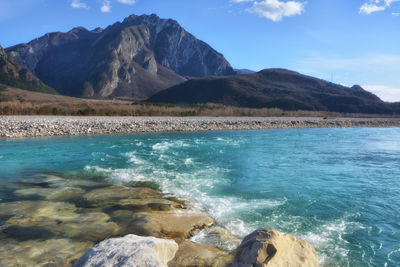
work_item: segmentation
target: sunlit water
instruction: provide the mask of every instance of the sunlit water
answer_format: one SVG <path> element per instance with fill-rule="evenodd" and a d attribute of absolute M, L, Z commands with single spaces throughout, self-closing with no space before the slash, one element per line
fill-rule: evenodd
<path fill-rule="evenodd" d="M 260 227 L 273 227 L 283 232 L 292 234 L 307 240 L 317 249 L 321 263 L 327 266 L 400 266 L 400 128 L 355 128 L 351 129 L 321 129 L 214 132 L 208 133 L 127 135 L 115 136 L 67 137 L 32 139 L 0 139 L 0 181 L 4 184 L 24 179 L 33 173 L 45 171 L 54 171 L 72 174 L 87 173 L 106 175 L 110 181 L 117 183 L 133 181 L 156 181 L 164 191 L 191 200 L 198 208 L 205 209 L 222 226 L 237 235 L 243 236 Z M 0 201 L 10 201 L 0 188 Z"/>

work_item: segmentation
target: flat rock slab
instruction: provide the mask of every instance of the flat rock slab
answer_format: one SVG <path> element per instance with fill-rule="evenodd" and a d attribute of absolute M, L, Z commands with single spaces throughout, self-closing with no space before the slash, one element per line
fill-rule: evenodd
<path fill-rule="evenodd" d="M 62 186 L 64 187 L 50 188 L 39 188 L 35 187 L 16 190 L 14 194 L 21 197 L 40 197 L 47 200 L 58 201 L 64 201 L 72 199 L 81 197 L 85 192 L 86 191 L 82 189 L 77 187 Z"/>
<path fill-rule="evenodd" d="M 93 190 L 84 195 L 83 198 L 87 201 L 99 206 L 105 203 L 116 202 L 120 200 L 133 199 L 141 199 L 161 197 L 162 193 L 159 191 L 150 188 L 140 187 L 135 188 L 120 186 L 114 185 L 116 186 L 111 186 L 103 188 Z"/>
<path fill-rule="evenodd" d="M 127 231 L 129 233 L 134 233 L 139 235 L 154 236 L 164 238 L 170 238 L 179 241 L 190 237 L 196 230 L 209 227 L 215 224 L 215 222 L 210 216 L 205 213 L 197 211 L 175 209 L 175 210 L 164 212 L 165 211 L 151 212 L 135 212 L 124 210 L 118 210 L 110 213 L 112 220 L 123 226 Z"/>
<path fill-rule="evenodd" d="M 49 240 L 41 241 L 9 242 L 3 243 L 0 247 L 0 266 L 5 267 L 30 267 L 34 266 L 41 267 L 55 267 L 70 266 L 80 258 L 78 257 L 94 245 L 92 242 L 84 242 L 74 241 L 67 239 L 47 239 Z"/>
<path fill-rule="evenodd" d="M 0 204 L 0 215 L 7 216 L 11 216 L 3 225 L 0 237 L 4 235 L 9 238 L 17 238 L 21 241 L 32 239 L 38 239 L 58 237 L 72 238 L 87 241 L 100 241 L 106 238 L 117 235 L 120 231 L 120 227 L 115 223 L 111 221 L 109 216 L 105 213 L 96 211 L 81 212 L 77 212 L 77 208 L 72 203 L 41 201 L 22 201 L 18 202 L 4 203 Z"/>

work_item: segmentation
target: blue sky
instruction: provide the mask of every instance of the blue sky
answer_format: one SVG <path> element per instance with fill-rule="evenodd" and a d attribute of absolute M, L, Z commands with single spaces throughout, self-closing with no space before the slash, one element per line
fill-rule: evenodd
<path fill-rule="evenodd" d="M 292 69 L 307 74 L 328 80 L 347 85 L 360 84 L 387 101 L 400 101 L 400 0 L 213 0 L 0 0 L 0 44 L 5 47 L 29 41 L 48 32 L 59 31 L 67 31 L 76 26 L 83 26 L 89 29 L 107 26 L 131 14 L 148 14 L 155 13 L 161 17 L 175 19 L 190 32 L 224 54 L 233 67 L 257 70 L 275 67 Z"/>

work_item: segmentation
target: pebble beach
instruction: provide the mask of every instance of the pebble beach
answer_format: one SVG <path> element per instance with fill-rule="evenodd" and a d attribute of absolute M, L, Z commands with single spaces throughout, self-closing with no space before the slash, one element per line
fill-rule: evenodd
<path fill-rule="evenodd" d="M 5 138 L 35 137 L 79 135 L 116 134 L 160 132 L 186 132 L 203 131 L 226 130 L 251 130 L 266 129 L 289 128 L 321 128 L 364 127 L 381 127 L 400 126 L 400 118 L 334 118 L 300 117 L 186 117 L 76 117 L 54 116 L 0 116 L 0 137 Z"/>

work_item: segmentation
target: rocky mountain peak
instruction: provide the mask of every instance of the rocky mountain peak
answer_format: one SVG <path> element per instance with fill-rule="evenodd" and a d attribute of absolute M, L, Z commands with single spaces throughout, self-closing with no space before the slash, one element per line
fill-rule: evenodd
<path fill-rule="evenodd" d="M 100 33 L 104 30 L 100 27 L 98 27 L 93 30 L 91 31 L 95 33 Z"/>
<path fill-rule="evenodd" d="M 364 89 L 359 85 L 354 85 L 350 88 L 354 91 L 364 91 Z"/>
<path fill-rule="evenodd" d="M 146 15 L 139 15 L 141 16 L 135 15 L 134 14 L 129 16 L 123 20 L 122 24 L 131 26 L 134 25 L 144 24 L 151 25 L 155 25 L 169 20 L 172 21 L 171 19 L 162 19 L 158 16 L 156 14 Z"/>
<path fill-rule="evenodd" d="M 100 28 L 90 31 L 82 27 L 77 27 L 65 33 L 56 32 L 47 34 L 26 44 L 19 45 L 6 49 L 15 59 L 29 69 L 45 82 L 64 94 L 77 96 L 96 97 L 117 97 L 146 98 L 161 90 L 182 82 L 188 77 L 198 77 L 228 75 L 235 73 L 225 58 L 207 44 L 199 40 L 179 25 L 174 19 L 162 19 L 155 14 L 138 16 L 132 15 L 119 22 L 109 26 L 104 30 Z"/>

